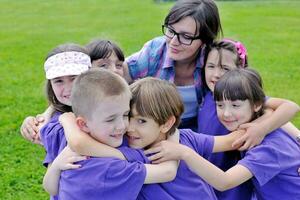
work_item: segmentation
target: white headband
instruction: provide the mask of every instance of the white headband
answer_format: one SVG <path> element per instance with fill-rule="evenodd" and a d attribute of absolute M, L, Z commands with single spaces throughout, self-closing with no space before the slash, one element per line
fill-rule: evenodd
<path fill-rule="evenodd" d="M 47 59 L 44 65 L 44 68 L 46 73 L 46 77 L 47 79 L 51 79 L 64 76 L 74 75 L 78 75 L 88 70 L 91 66 L 91 61 L 90 56 L 84 53 L 75 51 L 67 51 L 69 52 L 64 52 L 56 54 L 52 56 Z"/>

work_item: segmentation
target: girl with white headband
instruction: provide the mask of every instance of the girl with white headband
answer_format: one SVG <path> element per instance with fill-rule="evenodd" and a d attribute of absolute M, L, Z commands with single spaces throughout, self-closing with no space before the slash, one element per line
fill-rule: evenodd
<path fill-rule="evenodd" d="M 43 164 L 47 167 L 52 163 L 59 153 L 63 150 L 66 145 L 63 128 L 58 121 L 59 116 L 63 113 L 72 111 L 71 102 L 71 91 L 74 79 L 83 72 L 87 71 L 91 66 L 90 58 L 85 49 L 79 45 L 75 44 L 64 44 L 58 46 L 49 53 L 44 64 L 45 73 L 47 81 L 46 86 L 46 92 L 50 109 L 52 114 L 50 120 L 41 128 L 40 133 L 41 141 L 46 151 L 46 155 Z M 68 160 L 71 162 L 82 160 L 87 158 L 70 151 L 69 150 L 68 155 L 72 155 L 74 160 Z M 66 167 L 69 169 L 81 167 L 77 165 L 70 164 Z M 56 196 L 51 198 L 56 199 Z"/>

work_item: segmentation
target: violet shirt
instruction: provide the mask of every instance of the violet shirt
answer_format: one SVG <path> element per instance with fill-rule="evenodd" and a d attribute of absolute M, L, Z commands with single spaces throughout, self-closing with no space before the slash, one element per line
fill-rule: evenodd
<path fill-rule="evenodd" d="M 222 124 L 219 120 L 217 114 L 216 108 L 216 104 L 213 98 L 213 93 L 210 91 L 205 94 L 204 100 L 199 110 L 198 115 L 198 132 L 203 134 L 215 136 L 228 134 L 229 132 Z M 253 189 L 253 185 L 250 180 L 234 188 L 222 192 L 215 190 L 215 192 L 219 200 L 232 200 L 239 199 L 248 200 L 253 199 L 252 197 Z M 237 164 L 241 157 L 239 151 L 230 151 L 226 152 L 214 153 L 207 159 L 212 163 L 217 166 L 224 171 L 226 171 Z"/>
<path fill-rule="evenodd" d="M 245 157 L 240 160 L 238 164 L 242 165 L 250 170 L 253 175 L 252 180 L 254 184 L 256 193 L 258 200 L 300 200 L 300 177 L 297 171 L 300 165 L 300 147 L 298 143 L 285 132 L 281 129 L 277 129 L 266 136 L 261 144 L 246 152 Z"/>
<path fill-rule="evenodd" d="M 187 165 L 184 161 L 180 161 L 176 177 L 173 181 L 164 183 L 156 184 L 145 184 L 142 189 L 138 197 L 139 200 L 143 199 L 152 200 L 182 200 L 193 199 L 197 198 L 203 200 L 215 200 L 217 199 L 211 186 L 210 186 L 203 180 L 197 175 L 190 170 Z M 213 137 L 195 133 L 189 129 L 180 129 L 180 143 L 185 145 L 193 149 L 200 155 L 206 158 L 212 153 L 214 139 Z M 142 162 L 149 163 L 149 161 L 145 155 L 144 155 L 142 150 L 137 150 L 134 154 L 131 150 L 129 153 L 123 149 L 122 152 L 125 156 L 127 160 L 133 162 L 137 160 Z"/>
<path fill-rule="evenodd" d="M 73 170 L 67 170 L 62 172 L 61 175 L 58 198 L 64 200 L 118 200 L 122 199 L 127 200 L 134 200 L 137 198 L 138 194 L 142 187 L 146 176 L 146 170 L 144 164 L 139 162 L 130 163 L 127 161 L 114 158 L 97 158 L 93 157 L 87 160 L 79 162 L 82 166 L 81 168 Z"/>

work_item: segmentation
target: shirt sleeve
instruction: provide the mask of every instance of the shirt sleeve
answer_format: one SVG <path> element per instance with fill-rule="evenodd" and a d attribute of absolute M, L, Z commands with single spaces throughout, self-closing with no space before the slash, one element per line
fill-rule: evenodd
<path fill-rule="evenodd" d="M 200 155 L 206 159 L 208 159 L 211 155 L 213 151 L 214 139 L 214 137 L 209 135 L 206 135 L 201 133 L 197 133 L 193 132 L 192 137 L 193 135 L 193 142 L 194 150 Z"/>
<path fill-rule="evenodd" d="M 280 173 L 281 169 L 278 159 L 278 154 L 276 150 L 270 146 L 262 144 L 246 152 L 246 154 L 244 158 L 237 163 L 241 165 L 242 165 L 250 170 L 253 175 L 257 180 L 261 186 L 262 186 L 275 176 Z"/>
<path fill-rule="evenodd" d="M 52 163 L 59 153 L 61 148 L 61 145 L 63 145 L 64 137 L 64 132 L 63 128 L 58 121 L 56 122 L 51 122 L 45 125 L 41 130 L 41 139 L 43 144 L 46 151 L 46 155 L 44 159 L 43 164 L 46 168 L 50 162 L 51 163 Z"/>
<path fill-rule="evenodd" d="M 123 146 L 118 148 L 123 154 L 129 163 L 130 162 L 134 162 L 138 161 L 144 163 L 150 163 L 150 162 L 146 156 L 145 155 L 143 151 L 144 150 L 138 149 L 133 149 L 129 147 Z"/>
<path fill-rule="evenodd" d="M 126 58 L 126 60 L 131 78 L 134 80 L 148 76 L 153 76 L 157 69 L 160 58 L 162 56 L 165 42 L 163 37 L 159 37 L 149 41 L 145 44 L 144 44 L 143 48 L 139 51 Z"/>

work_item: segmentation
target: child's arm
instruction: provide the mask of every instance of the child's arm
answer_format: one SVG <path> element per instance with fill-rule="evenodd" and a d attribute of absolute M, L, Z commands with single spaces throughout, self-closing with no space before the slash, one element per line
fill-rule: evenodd
<path fill-rule="evenodd" d="M 281 127 L 281 128 L 291 136 L 296 139 L 299 144 L 300 142 L 300 130 L 296 127 L 290 122 L 287 123 Z"/>
<path fill-rule="evenodd" d="M 20 131 L 22 136 L 33 143 L 42 145 L 40 138 L 40 131 L 41 127 L 49 121 L 54 111 L 54 107 L 50 106 L 41 114 L 39 114 L 35 117 L 33 116 L 29 116 L 25 118 L 21 126 Z"/>
<path fill-rule="evenodd" d="M 153 156 L 148 157 L 150 160 L 157 159 L 152 162 L 158 163 L 163 162 L 169 160 L 184 160 L 191 170 L 206 181 L 208 183 L 218 190 L 223 191 L 234 187 L 241 184 L 249 179 L 253 176 L 251 172 L 245 167 L 241 165 L 237 165 L 228 170 L 229 171 L 224 172 L 220 169 L 205 159 L 190 148 L 184 145 L 166 141 L 161 142 L 162 145 L 160 151 L 154 152 L 154 148 L 146 153 L 158 153 Z M 159 160 L 154 156 L 160 153 Z"/>
<path fill-rule="evenodd" d="M 77 125 L 76 126 L 75 115 L 72 113 L 64 113 L 59 119 L 61 124 L 64 128 L 66 138 L 71 149 L 81 154 L 86 155 L 98 157 L 115 157 L 124 160 L 126 160 L 125 156 L 119 150 L 109 146 L 96 141 L 88 135 L 81 131 Z M 158 164 L 160 165 L 145 164 L 146 169 L 147 173 L 145 181 L 145 184 L 165 182 L 173 180 L 176 176 L 177 169 L 178 165 L 178 161 L 169 161 L 169 162 Z M 179 134 L 177 130 L 176 133 L 169 139 L 172 141 L 179 141 Z"/>
<path fill-rule="evenodd" d="M 234 142 L 233 146 L 239 146 L 243 144 L 239 150 L 244 150 L 249 149 L 261 143 L 261 142 L 266 135 L 276 129 L 282 126 L 291 120 L 300 109 L 300 107 L 295 103 L 288 100 L 281 99 L 277 98 L 268 98 L 265 103 L 266 108 L 269 108 L 273 110 L 272 114 L 268 117 L 262 117 L 262 119 L 258 118 L 255 122 L 244 124 L 239 127 L 242 129 L 246 129 L 246 134 L 241 138 Z"/>
<path fill-rule="evenodd" d="M 56 158 L 53 162 L 53 163 L 48 165 L 48 168 L 44 177 L 43 182 L 43 186 L 46 191 L 51 195 L 56 195 L 58 192 L 60 174 L 62 170 L 72 169 L 76 169 L 80 167 L 82 167 L 78 164 L 72 164 L 74 163 L 83 160 L 87 159 L 86 158 L 85 156 L 82 156 L 74 152 L 67 146 L 63 149 L 63 150 Z"/>
<path fill-rule="evenodd" d="M 76 124 L 76 119 L 74 114 L 72 113 L 63 113 L 59 118 L 59 120 L 64 129 L 65 134 L 68 144 L 72 150 L 82 155 L 85 155 L 99 157 L 115 157 L 120 159 L 125 160 L 125 158 L 123 154 L 118 150 L 114 148 L 96 141 L 91 137 L 87 134 L 80 130 L 78 126 Z"/>

